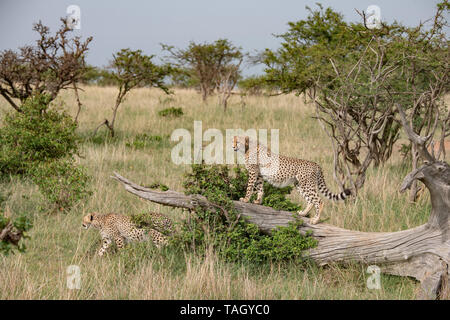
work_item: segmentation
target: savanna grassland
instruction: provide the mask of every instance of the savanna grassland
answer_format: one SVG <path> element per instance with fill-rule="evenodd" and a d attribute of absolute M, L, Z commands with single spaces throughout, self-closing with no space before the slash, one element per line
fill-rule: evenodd
<path fill-rule="evenodd" d="M 211 251 L 204 258 L 189 252 L 181 254 L 166 249 L 158 250 L 150 244 L 131 244 L 119 253 L 100 257 L 95 254 L 101 242 L 97 230 L 84 231 L 81 227 L 81 217 L 91 211 L 102 212 L 135 213 L 153 210 L 165 213 L 176 221 L 187 214 L 181 210 L 169 208 L 141 200 L 125 191 L 121 185 L 109 177 L 114 171 L 145 186 L 159 181 L 174 190 L 183 192 L 183 176 L 191 167 L 174 164 L 171 160 L 171 148 L 176 144 L 170 141 L 170 135 L 176 128 L 184 128 L 193 133 L 194 120 L 202 121 L 203 129 L 216 128 L 224 131 L 229 128 L 280 129 L 280 153 L 314 161 L 323 167 L 327 183 L 331 190 L 338 191 L 332 177 L 332 155 L 330 143 L 313 116 L 313 107 L 294 95 L 270 97 L 246 97 L 244 106 L 239 97 L 233 97 L 226 113 L 213 96 L 203 105 L 200 95 L 191 90 L 175 90 L 175 94 L 168 96 L 158 90 L 143 88 L 132 91 L 120 108 L 116 125 L 116 137 L 112 140 L 104 127 L 93 139 L 92 132 L 106 117 L 110 117 L 117 92 L 116 88 L 84 87 L 80 97 L 84 105 L 80 115 L 78 132 L 84 138 L 77 162 L 86 167 L 91 178 L 92 196 L 65 213 L 48 213 L 41 210 L 43 199 L 36 186 L 26 179 L 13 178 L 0 184 L 0 192 L 7 195 L 2 204 L 3 209 L 13 215 L 25 212 L 32 214 L 34 225 L 25 241 L 27 252 L 0 257 L 0 299 L 413 299 L 418 284 L 412 279 L 382 275 L 380 291 L 366 289 L 366 266 L 357 265 L 318 267 L 313 265 L 303 268 L 276 264 L 254 265 L 250 263 L 233 264 L 224 262 Z M 409 203 L 407 194 L 398 193 L 399 185 L 409 170 L 396 147 L 392 157 L 385 166 L 369 170 L 366 183 L 355 201 L 335 204 L 327 201 L 321 220 L 343 228 L 365 231 L 396 231 L 414 227 L 426 222 L 431 208 L 428 193 L 421 196 L 417 203 Z M 80 265 L 82 282 L 80 290 L 69 290 L 66 285 L 66 270 L 69 265 Z M 72 91 L 63 91 L 53 104 L 62 105 L 72 115 L 76 114 L 76 101 Z M 185 115 L 175 118 L 160 117 L 157 112 L 168 107 L 181 107 Z M 134 147 L 133 141 L 144 134 L 161 137 L 140 148 Z M 1 114 L 11 109 L 4 100 L 0 100 Z M 304 203 L 294 191 L 290 196 L 294 201 Z"/>

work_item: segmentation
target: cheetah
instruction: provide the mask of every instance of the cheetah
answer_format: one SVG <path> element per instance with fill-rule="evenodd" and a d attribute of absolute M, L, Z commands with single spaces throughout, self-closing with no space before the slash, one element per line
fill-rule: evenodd
<path fill-rule="evenodd" d="M 309 161 L 275 154 L 269 149 L 250 140 L 248 136 L 233 136 L 233 147 L 234 151 L 244 152 L 245 156 L 245 166 L 248 171 L 249 176 L 247 188 L 245 197 L 239 201 L 248 202 L 253 193 L 255 188 L 257 192 L 257 197 L 254 203 L 261 204 L 264 193 L 263 186 L 264 180 L 276 187 L 284 187 L 293 184 L 300 194 L 307 201 L 307 208 L 297 213 L 302 217 L 307 215 L 314 205 L 316 214 L 311 220 L 311 224 L 317 224 L 320 219 L 320 215 L 323 208 L 323 202 L 319 196 L 318 191 L 330 200 L 344 200 L 351 195 L 350 190 L 346 189 L 342 192 L 338 194 L 334 194 L 327 188 L 321 167 L 317 163 Z"/>
<path fill-rule="evenodd" d="M 156 230 L 150 229 L 147 235 L 146 230 L 137 228 L 131 221 L 129 217 L 125 215 L 112 213 L 106 214 L 90 213 L 82 218 L 82 226 L 87 230 L 90 226 L 99 229 L 103 243 L 98 253 L 101 256 L 108 250 L 113 240 L 119 249 L 123 248 L 126 241 L 146 241 L 150 237 L 153 242 L 158 248 L 167 244 L 167 237 Z"/>
<path fill-rule="evenodd" d="M 172 234 L 174 231 L 174 226 L 172 220 L 163 214 L 158 212 L 148 212 L 143 214 L 144 216 L 149 218 L 150 222 L 151 223 L 147 223 L 146 221 L 143 222 L 143 226 L 153 228 L 165 234 Z"/>

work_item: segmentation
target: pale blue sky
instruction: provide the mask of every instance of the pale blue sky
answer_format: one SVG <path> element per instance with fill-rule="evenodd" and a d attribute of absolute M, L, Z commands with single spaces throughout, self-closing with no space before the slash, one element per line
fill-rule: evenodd
<path fill-rule="evenodd" d="M 90 46 L 88 61 L 92 65 L 102 66 L 106 65 L 114 52 L 122 48 L 142 49 L 146 53 L 161 56 L 160 42 L 184 48 L 191 40 L 198 42 L 213 41 L 219 38 L 227 38 L 248 52 L 253 52 L 268 48 L 274 49 L 278 47 L 278 40 L 272 35 L 282 33 L 287 30 L 287 22 L 302 19 L 307 16 L 305 5 L 315 8 L 315 2 L 321 2 L 325 7 L 330 6 L 343 14 L 346 20 L 355 21 L 360 19 L 354 9 L 364 10 L 370 5 L 378 5 L 381 9 L 382 19 L 388 22 L 396 20 L 407 25 L 414 25 L 433 16 L 437 0 L 357 0 L 325 1 L 281 0 L 274 1 L 259 0 L 188 0 L 140 1 L 50 0 L 25 1 L 21 0 L 0 0 L 0 50 L 17 48 L 22 45 L 31 43 L 36 37 L 31 29 L 34 22 L 41 20 L 54 31 L 59 25 L 59 17 L 66 16 L 66 8 L 73 3 L 81 8 L 81 30 L 75 31 L 84 37 L 93 35 L 94 39 Z M 261 72 L 261 68 L 255 68 L 244 71 L 248 74 Z"/>

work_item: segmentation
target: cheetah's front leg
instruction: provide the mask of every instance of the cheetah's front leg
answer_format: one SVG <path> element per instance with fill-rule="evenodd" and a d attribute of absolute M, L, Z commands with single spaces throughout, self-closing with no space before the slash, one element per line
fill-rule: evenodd
<path fill-rule="evenodd" d="M 103 239 L 103 243 L 101 249 L 100 247 L 99 253 L 98 251 L 99 256 L 103 256 L 103 255 L 107 250 L 110 246 L 112 241 L 109 238 L 105 237 Z"/>
<path fill-rule="evenodd" d="M 300 211 L 297 212 L 299 216 L 303 217 L 307 216 L 310 210 L 312 209 L 313 205 L 312 203 L 308 203 L 306 208 L 304 209 L 306 210 Z"/>
<path fill-rule="evenodd" d="M 243 198 L 238 199 L 243 202 L 249 202 L 251 195 L 253 194 L 255 182 L 257 181 L 258 176 L 257 167 L 255 166 L 250 166 L 248 169 L 248 173 L 249 175 L 247 188 L 245 197 Z"/>

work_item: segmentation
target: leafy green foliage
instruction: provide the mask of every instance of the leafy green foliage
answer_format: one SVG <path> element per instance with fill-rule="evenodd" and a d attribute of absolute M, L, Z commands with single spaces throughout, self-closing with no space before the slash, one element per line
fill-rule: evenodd
<path fill-rule="evenodd" d="M 79 138 L 75 131 L 77 126 L 70 116 L 54 107 L 49 106 L 50 97 L 46 95 L 38 95 L 26 100 L 22 106 L 22 112 L 8 113 L 4 121 L 5 125 L 0 130 L 0 176 L 17 175 L 22 176 L 29 175 L 52 206 L 58 209 L 67 209 L 91 193 L 86 189 L 89 179 L 84 168 L 74 166 L 74 157 L 78 151 Z"/>
<path fill-rule="evenodd" d="M 196 77 L 194 72 L 190 69 L 178 67 L 174 68 L 172 73 L 170 76 L 170 84 L 172 87 L 181 88 L 190 88 L 198 90 L 200 90 L 200 82 L 198 78 Z"/>
<path fill-rule="evenodd" d="M 290 92 L 294 91 L 300 93 L 313 86 L 320 74 L 322 83 L 327 83 L 333 80 L 336 75 L 329 59 L 352 60 L 357 59 L 358 51 L 370 40 L 371 35 L 364 31 L 364 26 L 360 24 L 352 25 L 345 22 L 343 16 L 329 8 L 325 9 L 318 3 L 319 9 L 315 10 L 305 7 L 309 13 L 307 19 L 288 23 L 289 30 L 285 33 L 277 36 L 283 41 L 280 48 L 274 52 L 266 49 L 262 57 L 262 62 L 267 65 L 266 74 L 266 81 L 284 92 Z"/>
<path fill-rule="evenodd" d="M 271 261 L 278 262 L 292 260 L 299 262 L 304 261 L 304 251 L 316 245 L 315 240 L 308 235 L 303 235 L 298 231 L 299 222 L 286 227 L 280 227 L 273 231 L 271 235 L 262 234 L 256 225 L 250 224 L 241 219 L 234 207 L 232 200 L 236 200 L 245 195 L 247 179 L 245 171 L 238 167 L 234 169 L 234 175 L 230 174 L 228 166 L 219 166 L 192 165 L 193 173 L 187 174 L 184 186 L 188 194 L 199 194 L 204 196 L 211 202 L 218 206 L 216 211 L 206 208 L 198 208 L 193 216 L 183 223 L 180 233 L 176 233 L 171 242 L 177 246 L 186 245 L 198 252 L 204 252 L 209 246 L 213 246 L 223 258 L 229 261 L 245 261 L 253 263 L 261 263 Z M 284 208 L 288 207 L 294 209 L 293 205 L 286 206 L 287 201 L 284 197 L 288 189 L 282 191 L 274 189 L 267 191 L 271 192 L 270 204 Z"/>
<path fill-rule="evenodd" d="M 72 160 L 61 160 L 47 163 L 43 163 L 35 167 L 31 172 L 33 182 L 38 186 L 40 191 L 51 205 L 53 209 L 60 210 L 60 211 L 69 209 L 82 199 L 84 199 L 92 194 L 88 187 L 91 178 L 87 175 L 86 170 L 82 167 L 74 165 Z"/>
<path fill-rule="evenodd" d="M 290 200 L 285 197 L 290 194 L 293 188 L 292 186 L 282 187 L 284 188 L 278 188 L 273 186 L 266 182 L 264 182 L 264 196 L 263 200 L 262 205 L 268 206 L 273 208 L 276 210 L 281 210 L 295 212 L 299 211 L 301 209 L 300 206 L 294 203 Z M 256 198 L 256 194 L 251 197 Z"/>
<path fill-rule="evenodd" d="M 243 229 L 236 228 L 230 235 L 230 245 L 223 248 L 225 256 L 234 260 L 243 259 L 255 263 L 263 263 L 268 261 L 277 262 L 289 261 L 300 262 L 306 261 L 304 251 L 316 246 L 316 240 L 309 236 L 310 234 L 303 235 L 299 232 L 299 228 L 302 224 L 300 219 L 294 223 L 290 223 L 287 227 L 278 227 L 272 231 L 271 235 L 264 235 L 260 233 L 256 225 L 248 224 Z"/>
<path fill-rule="evenodd" d="M 133 88 L 145 86 L 156 87 L 162 90 L 166 93 L 170 93 L 163 80 L 171 73 L 172 68 L 168 65 L 159 66 L 153 63 L 154 55 L 144 55 L 141 50 L 122 49 L 113 55 L 113 59 L 109 67 L 112 73 L 112 75 L 118 84 L 121 91 L 127 92 Z"/>
<path fill-rule="evenodd" d="M 126 146 L 137 150 L 143 149 L 149 147 L 159 147 L 163 145 L 163 144 L 167 142 L 166 138 L 159 135 L 149 135 L 145 133 L 143 134 L 138 134 L 133 138 L 125 143 Z"/>
<path fill-rule="evenodd" d="M 158 112 L 158 115 L 164 117 L 180 117 L 184 114 L 182 108 L 171 107 L 162 110 Z"/>
<path fill-rule="evenodd" d="M 176 71 L 174 81 L 180 83 L 184 83 L 188 85 L 196 85 L 198 82 L 198 87 L 201 91 L 204 102 L 207 97 L 214 93 L 220 79 L 218 77 L 226 70 L 235 65 L 236 61 L 240 61 L 244 55 L 239 47 L 234 46 L 228 39 L 219 39 L 212 43 L 200 43 L 190 42 L 186 49 L 177 49 L 172 46 L 166 45 L 162 45 L 163 49 L 169 53 Z"/>
<path fill-rule="evenodd" d="M 113 86 L 117 85 L 117 81 L 110 70 L 93 66 L 87 66 L 85 71 L 80 81 L 85 84 L 101 86 Z"/>
<path fill-rule="evenodd" d="M 266 79 L 262 76 L 249 76 L 238 81 L 238 88 L 246 94 L 249 95 L 260 95 L 264 93 L 264 91 L 269 89 L 269 86 L 267 86 Z"/>
<path fill-rule="evenodd" d="M 148 186 L 146 186 L 146 188 L 155 189 L 157 188 L 163 191 L 165 191 L 169 190 L 169 187 L 166 185 L 158 182 L 154 182 L 156 183 L 153 183 Z"/>
<path fill-rule="evenodd" d="M 69 115 L 55 108 L 48 106 L 50 98 L 46 95 L 40 95 L 27 99 L 22 106 L 22 112 L 7 113 L 4 120 L 4 126 L 0 128 L 0 176 L 12 174 L 24 174 L 36 164 L 73 156 L 78 150 L 77 144 L 79 139 L 75 132 L 76 124 Z"/>
<path fill-rule="evenodd" d="M 274 51 L 267 49 L 262 55 L 261 61 L 267 66 L 265 78 L 268 85 L 273 85 L 286 93 L 291 92 L 304 93 L 311 88 L 317 89 L 320 100 L 326 109 L 332 107 L 327 101 L 335 91 L 339 91 L 350 99 L 356 121 L 361 111 L 359 106 L 366 104 L 382 112 L 395 102 L 407 107 L 413 106 L 418 95 L 427 91 L 434 79 L 448 73 L 448 43 L 442 29 L 446 22 L 441 12 L 437 12 L 433 28 L 425 31 L 423 26 L 413 27 L 406 27 L 396 23 L 389 25 L 384 22 L 381 29 L 366 29 L 363 23 L 346 23 L 342 14 L 318 5 L 317 11 L 306 7 L 309 12 L 307 19 L 288 23 L 289 28 L 287 32 L 277 36 L 282 41 L 280 49 Z M 377 60 L 382 68 L 390 70 L 382 80 L 374 84 L 376 74 L 372 67 Z M 349 86 L 349 76 L 359 76 L 356 82 L 357 86 Z M 358 61 L 360 62 L 359 73 L 351 73 Z M 437 6 L 449 9 L 448 0 Z M 380 54 L 384 55 L 379 62 Z"/>

